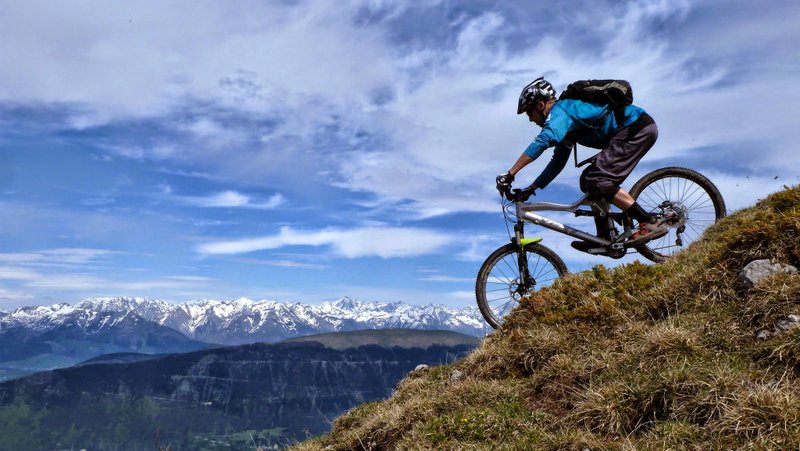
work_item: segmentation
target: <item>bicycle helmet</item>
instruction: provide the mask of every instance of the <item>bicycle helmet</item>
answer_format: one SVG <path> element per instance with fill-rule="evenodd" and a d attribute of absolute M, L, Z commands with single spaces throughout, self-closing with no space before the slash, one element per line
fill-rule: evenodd
<path fill-rule="evenodd" d="M 538 99 L 542 97 L 548 99 L 555 97 L 556 92 L 552 85 L 542 77 L 541 76 L 523 88 L 519 98 L 517 114 L 521 114 L 531 108 Z"/>

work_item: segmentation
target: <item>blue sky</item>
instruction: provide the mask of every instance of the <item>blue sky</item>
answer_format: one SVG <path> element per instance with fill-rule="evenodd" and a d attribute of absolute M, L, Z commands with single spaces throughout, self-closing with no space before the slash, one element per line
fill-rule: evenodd
<path fill-rule="evenodd" d="M 90 1 L 36 2 L 0 1 L 0 309 L 118 295 L 145 296 L 173 301 L 239 298 L 316 302 L 346 295 L 364 300 L 473 305 L 474 277 L 484 256 L 507 240 L 493 178 L 508 169 L 539 130 L 515 112 L 519 90 L 542 74 L 561 89 L 574 79 L 623 77 L 634 85 L 635 102 L 656 118 L 660 132 L 658 143 L 629 179 L 628 187 L 645 172 L 664 165 L 688 166 L 707 174 L 721 189 L 730 209 L 742 208 L 787 184 L 799 183 L 800 154 L 798 150 L 800 5 L 797 1 L 518 1 L 190 1 L 154 2 Z M 575 253 L 564 236 L 530 229 L 563 256 L 572 270 L 620 263 Z M 569 167 L 538 198 L 559 202 L 576 200 L 579 170 Z M 533 181 L 549 158 L 549 153 L 521 173 L 519 180 Z M 592 224 L 565 217 L 567 222 L 590 231 Z"/>

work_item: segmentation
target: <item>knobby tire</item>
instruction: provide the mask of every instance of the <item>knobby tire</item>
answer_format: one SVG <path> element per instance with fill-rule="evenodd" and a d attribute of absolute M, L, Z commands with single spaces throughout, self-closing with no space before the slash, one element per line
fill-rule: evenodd
<path fill-rule="evenodd" d="M 687 246 L 700 237 L 706 228 L 726 215 L 726 207 L 720 191 L 709 179 L 696 171 L 687 168 L 675 167 L 668 167 L 651 171 L 634 184 L 629 193 L 647 211 L 656 211 L 658 204 L 666 200 L 681 203 L 686 209 L 689 218 L 686 224 L 686 231 L 683 236 L 684 243 L 680 247 L 676 243 L 676 229 L 672 227 L 667 235 L 636 247 L 636 251 L 649 260 L 656 262 L 662 262 Z"/>
<path fill-rule="evenodd" d="M 528 270 L 535 283 L 531 289 L 524 293 L 517 292 L 518 283 L 521 277 L 518 261 L 518 254 L 520 246 L 510 243 L 497 249 L 485 260 L 480 269 L 476 283 L 476 298 L 481 313 L 486 321 L 494 328 L 499 328 L 507 314 L 518 305 L 521 298 L 526 295 L 551 284 L 558 278 L 568 273 L 567 266 L 559 256 L 552 250 L 540 244 L 529 244 L 524 247 L 527 256 Z"/>

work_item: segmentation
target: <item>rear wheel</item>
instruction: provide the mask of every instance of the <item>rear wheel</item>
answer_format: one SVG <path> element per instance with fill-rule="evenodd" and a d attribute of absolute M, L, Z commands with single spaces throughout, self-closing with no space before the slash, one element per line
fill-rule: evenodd
<path fill-rule="evenodd" d="M 495 250 L 485 261 L 480 269 L 476 283 L 476 297 L 479 308 L 484 318 L 492 327 L 497 328 L 503 323 L 505 317 L 519 302 L 523 296 L 550 285 L 559 277 L 568 273 L 567 267 L 559 256 L 549 248 L 539 244 L 529 244 L 524 247 L 525 251 L 522 259 L 526 266 L 529 275 L 527 287 L 523 280 L 527 277 L 520 273 L 520 246 L 510 243 Z"/>
<path fill-rule="evenodd" d="M 629 194 L 647 211 L 655 215 L 672 214 L 675 218 L 667 223 L 669 230 L 667 235 L 636 247 L 637 252 L 655 262 L 661 262 L 688 246 L 699 238 L 706 228 L 726 215 L 726 208 L 721 193 L 711 181 L 701 174 L 691 169 L 676 167 L 667 167 L 650 172 L 634 184 Z"/>

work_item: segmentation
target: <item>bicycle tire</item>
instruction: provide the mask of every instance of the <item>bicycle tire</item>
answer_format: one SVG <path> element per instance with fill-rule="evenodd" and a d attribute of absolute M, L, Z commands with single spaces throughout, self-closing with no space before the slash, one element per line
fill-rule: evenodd
<path fill-rule="evenodd" d="M 679 167 L 668 167 L 651 171 L 634 184 L 629 193 L 646 211 L 655 212 L 661 202 L 669 200 L 679 205 L 686 217 L 685 231 L 681 236 L 681 244 L 678 245 L 677 227 L 670 227 L 667 235 L 642 245 L 635 247 L 636 251 L 649 260 L 656 262 L 663 262 L 699 238 L 706 228 L 726 215 L 726 208 L 724 200 L 718 188 L 707 178 L 695 170 Z"/>
<path fill-rule="evenodd" d="M 476 299 L 481 313 L 489 325 L 496 329 L 503 323 L 505 317 L 519 302 L 522 297 L 552 283 L 558 278 L 568 273 L 567 267 L 563 261 L 555 252 L 543 245 L 536 243 L 526 245 L 524 249 L 527 254 L 527 258 L 529 274 L 535 279 L 534 288 L 524 293 L 518 292 L 520 278 L 517 253 L 521 250 L 517 244 L 509 243 L 499 248 L 489 255 L 480 268 L 476 282 Z M 501 294 L 505 296 L 494 297 Z"/>

